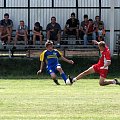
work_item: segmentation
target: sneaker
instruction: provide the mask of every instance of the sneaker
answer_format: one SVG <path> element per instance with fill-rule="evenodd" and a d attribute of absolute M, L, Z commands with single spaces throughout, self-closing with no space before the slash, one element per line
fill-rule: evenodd
<path fill-rule="evenodd" d="M 116 85 L 120 85 L 120 83 L 117 79 L 113 79 L 116 81 Z"/>
<path fill-rule="evenodd" d="M 73 84 L 73 79 L 72 76 L 71 78 L 69 74 L 68 77 L 70 81 L 71 84 Z"/>
<path fill-rule="evenodd" d="M 53 80 L 56 85 L 60 85 L 61 84 L 57 81 L 59 80 Z"/>

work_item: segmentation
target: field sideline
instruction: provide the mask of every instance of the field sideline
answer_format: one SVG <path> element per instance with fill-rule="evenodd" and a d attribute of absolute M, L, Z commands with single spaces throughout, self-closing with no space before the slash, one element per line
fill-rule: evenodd
<path fill-rule="evenodd" d="M 39 80 L 35 79 L 31 80 L 21 80 L 17 79 L 19 80 L 0 80 L 0 120 L 120 120 L 120 86 L 112 85 L 103 87 L 99 86 L 98 81 L 98 80 L 93 79 L 87 80 L 89 79 L 83 79 L 83 80 L 76 83 L 71 86 L 65 86 L 62 80 L 60 81 L 61 85 L 59 86 L 54 85 L 54 83 L 50 80 Z"/>

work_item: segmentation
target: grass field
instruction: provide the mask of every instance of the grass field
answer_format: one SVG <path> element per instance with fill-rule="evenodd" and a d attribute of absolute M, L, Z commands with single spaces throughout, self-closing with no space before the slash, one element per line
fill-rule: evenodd
<path fill-rule="evenodd" d="M 54 83 L 50 80 L 39 80 L 35 79 L 31 80 L 21 80 L 17 79 L 19 80 L 0 80 L 0 120 L 120 120 L 120 86 L 113 85 L 102 87 L 98 85 L 98 80 L 92 79 L 91 80 L 85 79 L 81 81 L 77 82 L 71 86 L 65 86 L 62 80 L 60 81 L 61 85 L 59 86 L 54 85 Z"/>

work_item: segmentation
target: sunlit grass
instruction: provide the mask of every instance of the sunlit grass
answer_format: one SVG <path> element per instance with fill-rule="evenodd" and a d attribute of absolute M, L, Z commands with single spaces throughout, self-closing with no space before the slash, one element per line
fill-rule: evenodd
<path fill-rule="evenodd" d="M 25 79 L 27 80 L 0 80 L 0 120 L 120 120 L 120 86 L 112 85 L 103 87 L 99 86 L 98 82 L 99 81 L 94 79 L 88 80 L 90 79 L 84 79 L 78 82 L 77 82 L 71 86 L 66 86 L 62 80 L 60 80 L 61 85 L 59 86 L 54 85 L 54 83 L 50 80 L 29 80 Z"/>

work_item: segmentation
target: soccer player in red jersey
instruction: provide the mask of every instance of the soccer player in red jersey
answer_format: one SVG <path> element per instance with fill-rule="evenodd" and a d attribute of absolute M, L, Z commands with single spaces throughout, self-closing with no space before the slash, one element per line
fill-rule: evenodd
<path fill-rule="evenodd" d="M 83 72 L 81 73 L 76 77 L 72 79 L 70 77 L 70 80 L 71 84 L 76 81 L 87 75 L 94 73 L 98 73 L 100 76 L 100 80 L 99 82 L 100 86 L 103 86 L 111 84 L 115 84 L 120 85 L 120 83 L 117 79 L 111 80 L 106 80 L 107 75 L 108 71 L 108 67 L 111 63 L 111 60 L 109 48 L 107 47 L 104 41 L 96 42 L 98 41 L 93 40 L 94 43 L 98 44 L 98 45 L 101 55 L 97 64 L 92 65 L 92 66 Z"/>

